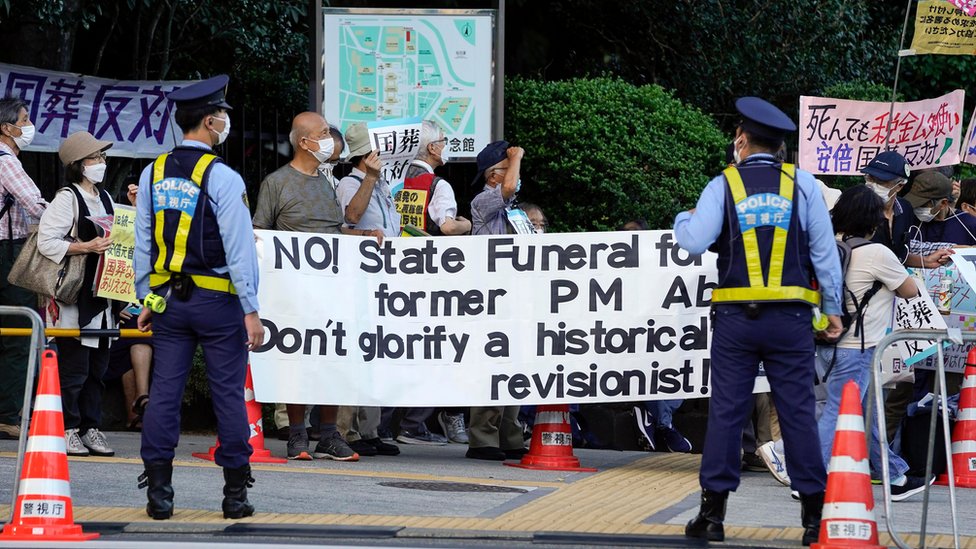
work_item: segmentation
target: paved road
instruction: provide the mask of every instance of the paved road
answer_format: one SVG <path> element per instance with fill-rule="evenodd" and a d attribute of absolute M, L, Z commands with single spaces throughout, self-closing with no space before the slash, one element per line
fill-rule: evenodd
<path fill-rule="evenodd" d="M 218 468 L 189 454 L 207 450 L 214 440 L 206 436 L 184 436 L 174 476 L 177 513 L 171 521 L 149 521 L 144 514 L 145 494 L 135 486 L 140 471 L 137 433 L 108 433 L 117 454 L 115 458 L 70 458 L 75 518 L 88 529 L 102 532 L 104 547 L 141 546 L 161 539 L 186 543 L 245 541 L 263 543 L 327 543 L 364 545 L 433 547 L 594 546 L 611 541 L 620 545 L 654 547 L 686 546 L 680 531 L 696 508 L 698 456 L 587 450 L 576 450 L 584 465 L 599 468 L 598 474 L 525 470 L 463 458 L 465 446 L 402 446 L 401 456 L 364 458 L 358 464 L 323 461 L 254 465 L 256 483 L 250 494 L 259 514 L 245 521 L 224 521 L 219 513 L 222 479 Z M 742 487 L 730 498 L 727 521 L 731 547 L 798 547 L 799 505 L 789 497 L 789 491 L 766 473 L 744 473 Z M 929 532 L 944 535 L 928 541 L 930 546 L 951 546 L 947 488 L 933 488 Z M 0 440 L 0 514 L 9 513 L 16 443 Z M 921 496 L 894 507 L 899 532 L 918 532 L 921 512 Z M 959 490 L 959 502 L 965 518 L 976 505 L 976 490 Z M 966 546 L 976 547 L 976 523 L 969 518 L 961 524 Z M 267 445 L 277 455 L 284 453 L 284 443 L 272 439 Z"/>

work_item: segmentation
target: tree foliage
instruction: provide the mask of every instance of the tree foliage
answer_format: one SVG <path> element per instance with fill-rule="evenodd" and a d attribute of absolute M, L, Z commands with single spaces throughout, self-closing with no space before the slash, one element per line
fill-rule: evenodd
<path fill-rule="evenodd" d="M 76 0 L 7 0 L 9 12 L 0 24 L 0 46 L 5 52 L 4 61 L 39 67 L 121 79 L 153 80 L 201 78 L 220 73 L 230 73 L 235 82 L 235 97 L 242 102 L 303 108 L 308 98 L 308 63 L 307 2 L 300 0 L 114 0 L 95 2 Z"/>
<path fill-rule="evenodd" d="M 607 2 L 600 0 L 555 0 L 545 3 L 517 0 L 518 8 L 548 23 L 539 27 L 527 22 L 517 29 L 523 44 L 534 46 L 537 53 L 516 63 L 523 74 L 534 70 L 543 78 L 559 78 L 609 72 L 635 84 L 655 83 L 674 91 L 675 96 L 715 115 L 727 128 L 736 122 L 731 99 L 744 95 L 759 95 L 769 99 L 791 114 L 796 112 L 799 93 L 814 94 L 830 84 L 859 79 L 884 81 L 892 75 L 898 36 L 889 31 L 896 21 L 884 20 L 888 28 L 878 28 L 876 21 L 888 12 L 879 9 L 872 0 L 794 0 L 786 3 L 755 0 L 650 0 L 639 2 Z M 509 52 L 519 47 L 509 43 Z"/>
<path fill-rule="evenodd" d="M 670 227 L 675 213 L 693 205 L 706 182 L 721 169 L 727 140 L 708 116 L 674 98 L 670 93 L 655 85 L 634 86 L 620 79 L 602 78 L 549 82 L 515 78 L 506 83 L 506 138 L 526 150 L 522 172 L 524 182 L 521 195 L 544 209 L 554 229 L 560 231 L 611 230 L 630 219 L 645 218 L 653 229 Z"/>

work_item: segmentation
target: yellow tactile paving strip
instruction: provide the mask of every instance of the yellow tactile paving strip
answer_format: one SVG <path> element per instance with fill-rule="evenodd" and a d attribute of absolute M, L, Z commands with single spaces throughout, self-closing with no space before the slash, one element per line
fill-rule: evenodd
<path fill-rule="evenodd" d="M 253 466 L 254 470 L 311 474 L 359 476 L 516 486 L 552 487 L 552 492 L 494 518 L 329 514 L 287 514 L 260 512 L 257 516 L 237 521 L 226 521 L 218 511 L 178 509 L 172 522 L 199 524 L 259 523 L 265 524 L 387 526 L 409 528 L 527 533 L 544 531 L 604 534 L 683 535 L 683 525 L 643 524 L 643 520 L 678 503 L 699 490 L 697 475 L 700 457 L 682 454 L 657 454 L 589 476 L 575 482 L 541 482 L 442 476 L 412 473 L 316 469 L 282 466 Z M 761 527 L 741 527 L 726 525 L 727 540 L 741 543 L 752 541 L 774 544 L 778 542 L 795 543 L 802 534 L 801 528 Z M 74 507 L 75 520 L 81 522 L 144 523 L 148 521 L 142 508 L 94 507 Z M 952 547 L 953 541 L 949 534 L 928 537 L 930 547 Z M 963 536 L 961 548 L 976 549 L 976 536 Z M 177 462 L 177 466 L 210 467 L 215 465 L 193 462 Z M 911 545 L 918 545 L 918 535 L 908 535 L 903 538 Z M 882 544 L 891 544 L 882 524 L 880 528 Z M 140 463 L 135 459 L 111 458 L 120 463 Z M 6 516 L 10 505 L 0 505 L 0 516 Z M 103 464 L 106 458 L 97 458 Z"/>

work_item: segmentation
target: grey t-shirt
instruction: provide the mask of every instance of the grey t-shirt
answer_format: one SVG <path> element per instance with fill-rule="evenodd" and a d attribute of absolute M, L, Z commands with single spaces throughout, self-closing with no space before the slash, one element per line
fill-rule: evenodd
<path fill-rule="evenodd" d="M 266 176 L 260 187 L 256 210 L 253 219 L 254 228 L 301 232 L 327 233 L 338 234 L 343 223 L 343 213 L 337 200 L 334 184 L 329 177 L 319 172 L 314 176 L 305 175 L 293 168 L 289 163 Z"/>

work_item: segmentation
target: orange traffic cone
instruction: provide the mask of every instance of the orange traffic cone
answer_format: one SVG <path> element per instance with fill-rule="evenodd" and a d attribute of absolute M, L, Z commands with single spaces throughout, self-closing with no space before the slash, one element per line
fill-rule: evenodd
<path fill-rule="evenodd" d="M 250 433 L 249 442 L 253 450 L 250 460 L 251 463 L 287 463 L 287 459 L 272 457 L 270 450 L 265 448 L 261 405 L 255 401 L 250 365 L 248 363 L 244 390 Z M 210 461 L 215 461 L 215 452 L 220 445 L 219 437 L 216 444 L 210 448 L 208 453 L 191 453 L 195 457 Z"/>
<path fill-rule="evenodd" d="M 74 523 L 64 431 L 64 427 L 56 353 L 47 349 L 43 354 L 36 398 L 12 522 L 5 525 L 0 540 L 47 541 L 83 541 L 99 537 L 98 533 L 84 533 L 80 525 Z"/>
<path fill-rule="evenodd" d="M 580 467 L 579 459 L 574 456 L 572 446 L 572 432 L 570 424 L 569 405 L 538 405 L 530 445 L 530 450 L 519 463 L 512 463 L 506 462 L 505 465 L 528 469 L 587 472 L 596 472 L 598 469 Z"/>
<path fill-rule="evenodd" d="M 871 486 L 869 460 L 859 386 L 853 381 L 849 381 L 843 389 L 830 463 L 820 531 L 818 543 L 811 545 L 813 549 L 884 548 L 879 544 L 874 509 L 874 500 Z"/>
<path fill-rule="evenodd" d="M 961 388 L 956 423 L 953 429 L 951 448 L 955 487 L 976 488 L 976 346 L 968 354 L 963 384 Z M 948 485 L 948 473 L 939 476 L 937 484 Z"/>

